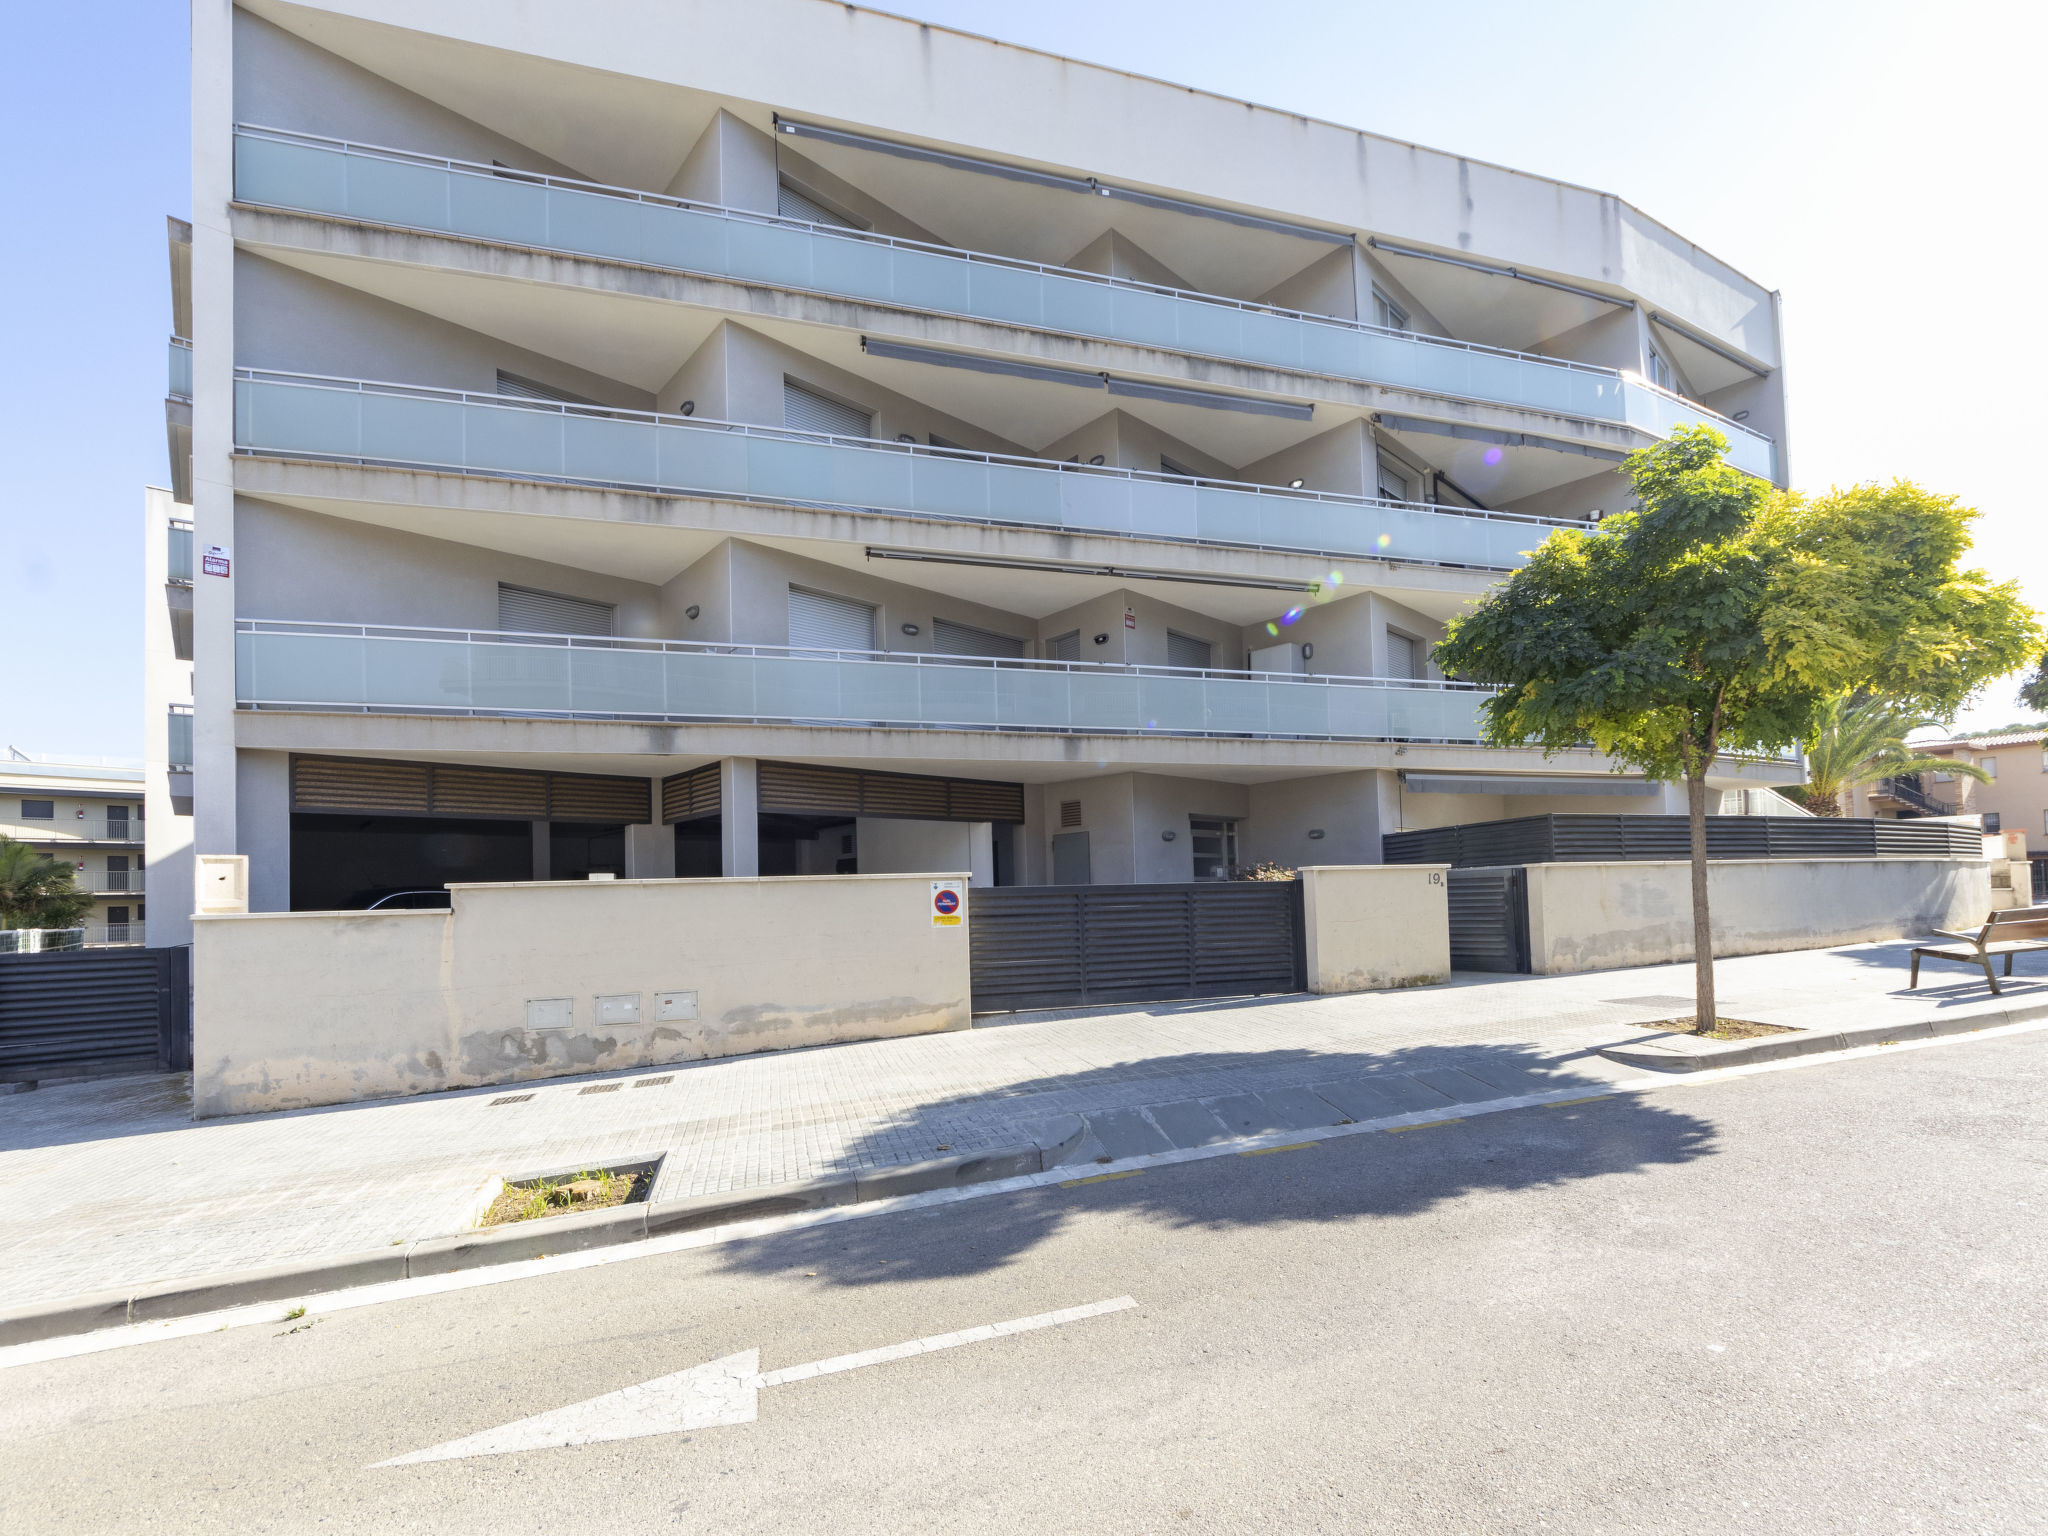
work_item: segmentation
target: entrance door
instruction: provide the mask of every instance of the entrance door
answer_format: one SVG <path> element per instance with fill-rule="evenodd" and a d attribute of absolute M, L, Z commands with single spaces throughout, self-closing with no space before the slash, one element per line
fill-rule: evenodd
<path fill-rule="evenodd" d="M 1052 838 L 1052 883 L 1058 885 L 1085 885 L 1091 883 L 1092 875 L 1088 832 L 1084 830 L 1058 833 Z"/>

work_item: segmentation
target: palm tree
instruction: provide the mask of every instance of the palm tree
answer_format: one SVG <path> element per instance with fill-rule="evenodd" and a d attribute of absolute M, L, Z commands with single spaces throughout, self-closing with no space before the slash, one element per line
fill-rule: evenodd
<path fill-rule="evenodd" d="M 26 844 L 0 836 L 0 928 L 62 929 L 76 926 L 92 908 L 93 896 L 74 888 L 72 866 L 39 853 Z"/>
<path fill-rule="evenodd" d="M 1941 723 L 1901 711 L 1883 700 L 1843 696 L 1827 706 L 1816 734 L 1805 744 L 1808 778 L 1798 795 L 1815 816 L 1839 817 L 1843 793 L 1883 779 L 1937 770 L 1985 782 L 1990 776 L 1977 766 L 1955 759 L 1915 753 L 1905 742 L 1909 732 Z"/>

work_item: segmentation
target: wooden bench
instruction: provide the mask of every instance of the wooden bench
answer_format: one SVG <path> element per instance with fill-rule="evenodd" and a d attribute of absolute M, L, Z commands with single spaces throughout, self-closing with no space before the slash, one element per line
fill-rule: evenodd
<path fill-rule="evenodd" d="M 2001 994 L 1991 963 L 1993 956 L 2004 956 L 2004 976 L 2011 977 L 2013 956 L 2018 953 L 2048 950 L 2048 905 L 1997 911 L 1974 933 L 1933 930 L 1943 937 L 1962 941 L 1956 945 L 1918 946 L 1911 951 L 1911 987 L 1917 988 L 1921 957 L 1980 965 L 1994 997 Z"/>

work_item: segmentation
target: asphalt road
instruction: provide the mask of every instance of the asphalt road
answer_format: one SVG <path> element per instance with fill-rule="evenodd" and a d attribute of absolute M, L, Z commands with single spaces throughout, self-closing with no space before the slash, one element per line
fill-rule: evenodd
<path fill-rule="evenodd" d="M 989 1198 L 335 1314 L 303 1327 L 243 1328 L 0 1371 L 0 1530 L 42 1531 L 947 1532 L 2019 1532 L 2048 1531 L 2048 1032 L 1958 1043 L 1678 1089 L 1157 1169 L 1130 1178 Z M 615 1442 L 385 1468 L 371 1464 L 755 1347 L 763 1371 L 1128 1294 L 1136 1308 L 763 1390 L 755 1422 Z"/>

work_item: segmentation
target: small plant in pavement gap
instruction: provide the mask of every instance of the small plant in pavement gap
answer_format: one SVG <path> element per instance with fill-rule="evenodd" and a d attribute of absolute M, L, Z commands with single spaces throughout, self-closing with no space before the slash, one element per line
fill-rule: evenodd
<path fill-rule="evenodd" d="M 1946 720 L 1986 681 L 2014 670 L 2040 652 L 2043 632 L 2013 583 L 1995 584 L 1981 571 L 1957 569 L 1976 512 L 1905 481 L 1808 497 L 1776 491 L 1725 463 L 1726 439 L 1697 425 L 1626 460 L 1638 506 L 1589 530 L 1559 529 L 1477 607 L 1453 621 L 1434 654 L 1448 675 L 1497 689 L 1483 707 L 1485 738 L 1496 746 L 1538 745 L 1548 754 L 1592 745 L 1620 766 L 1687 785 L 1696 974 L 1695 1027 L 1705 1034 L 1716 1027 L 1706 836 L 1707 775 L 1723 756 L 1771 754 L 1794 748 L 1816 735 L 1831 701 L 1852 693 L 1883 699 L 1901 711 Z"/>

